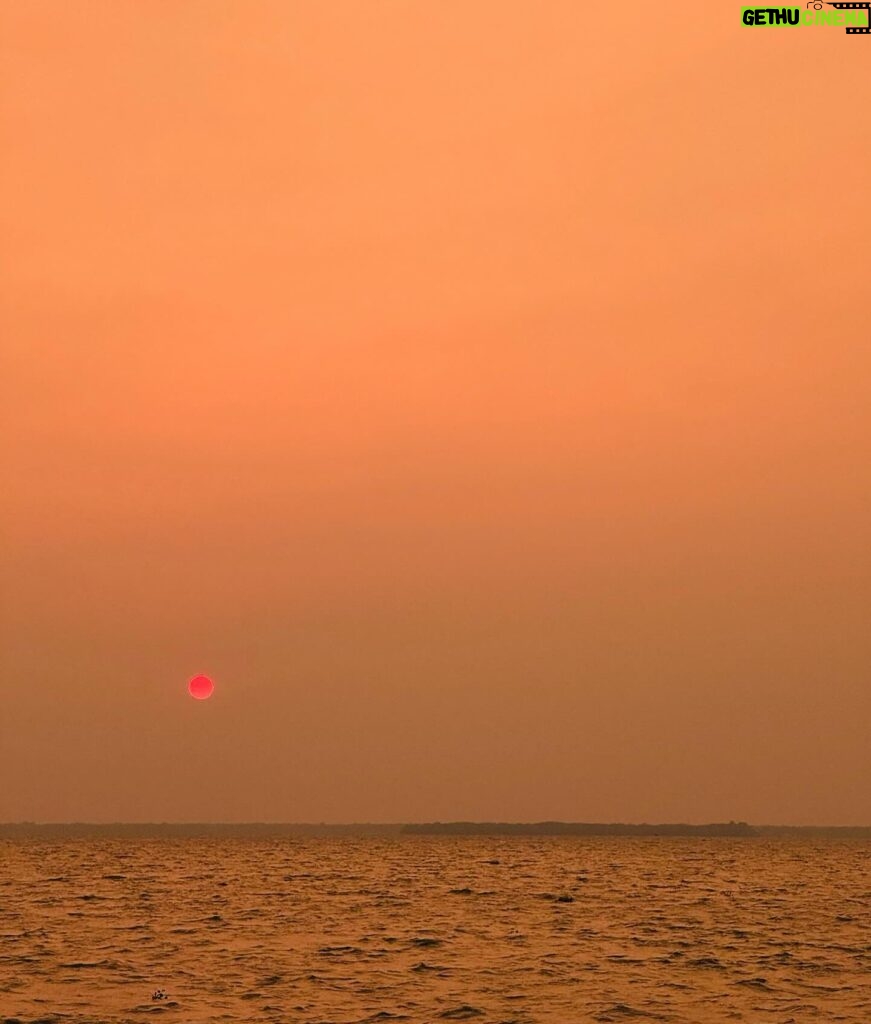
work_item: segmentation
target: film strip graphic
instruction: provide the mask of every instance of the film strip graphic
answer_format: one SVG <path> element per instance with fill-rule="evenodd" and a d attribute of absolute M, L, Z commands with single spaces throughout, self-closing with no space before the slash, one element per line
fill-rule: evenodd
<path fill-rule="evenodd" d="M 828 6 L 841 10 L 865 10 L 868 12 L 867 16 L 868 26 L 847 26 L 845 30 L 847 34 L 871 34 L 871 2 L 868 0 L 863 0 L 863 2 L 841 2 L 841 0 L 826 0 Z"/>

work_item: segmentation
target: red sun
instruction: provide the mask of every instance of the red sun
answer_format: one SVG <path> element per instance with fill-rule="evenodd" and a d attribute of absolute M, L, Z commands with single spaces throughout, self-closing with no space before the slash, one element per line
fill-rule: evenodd
<path fill-rule="evenodd" d="M 205 700 L 212 696 L 214 689 L 214 685 L 211 679 L 203 675 L 199 675 L 192 678 L 188 685 L 188 689 L 191 696 L 198 700 Z"/>

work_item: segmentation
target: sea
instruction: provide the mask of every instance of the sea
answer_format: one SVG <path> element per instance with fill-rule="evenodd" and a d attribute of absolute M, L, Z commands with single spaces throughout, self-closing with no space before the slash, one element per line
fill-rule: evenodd
<path fill-rule="evenodd" d="M 188 1024 L 251 1022 L 327 1024 L 472 1021 L 499 1024 L 659 1021 L 692 1024 L 711 1022 L 871 1022 L 871 843 L 867 840 L 664 837 L 492 837 L 402 835 L 387 837 L 0 840 L 0 1021 L 10 1024 L 113 1024 L 151 1019 Z"/>

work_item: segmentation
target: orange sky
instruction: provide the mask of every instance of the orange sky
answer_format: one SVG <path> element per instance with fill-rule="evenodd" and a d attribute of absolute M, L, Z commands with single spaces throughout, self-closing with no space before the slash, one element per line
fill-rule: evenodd
<path fill-rule="evenodd" d="M 242 0 L 27 2 L 0 6 L 2 597 L 0 820 L 718 820 L 871 824 L 871 312 L 871 197 L 867 177 L 871 137 L 871 41 L 833 28 L 756 31 L 740 25 L 740 4 L 596 6 L 576 3 Z M 185 696 L 187 678 L 205 670 L 219 687 L 206 704 Z"/>

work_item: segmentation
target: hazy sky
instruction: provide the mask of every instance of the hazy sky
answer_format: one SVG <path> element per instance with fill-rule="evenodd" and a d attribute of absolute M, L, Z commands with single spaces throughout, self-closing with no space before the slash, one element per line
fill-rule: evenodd
<path fill-rule="evenodd" d="M 729 820 L 871 824 L 871 113 L 871 40 L 834 29 L 744 29 L 738 5 L 581 4 L 575 0 L 188 0 L 184 3 L 10 1 L 0 5 L 2 249 L 2 678 L 0 682 L 0 820 Z M 215 697 L 193 702 L 185 684 L 198 671 L 215 678 Z"/>

